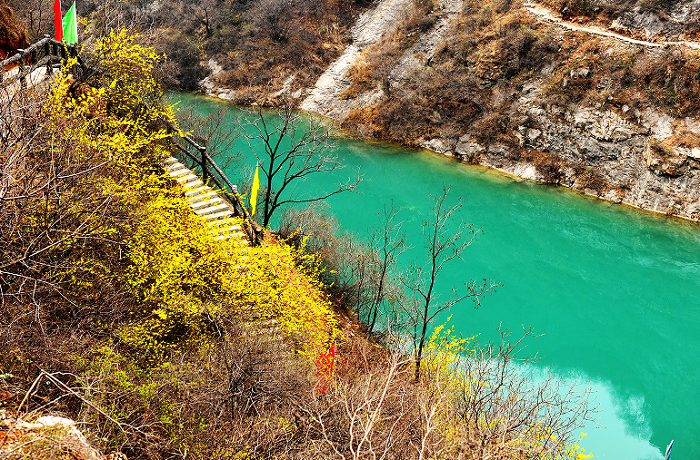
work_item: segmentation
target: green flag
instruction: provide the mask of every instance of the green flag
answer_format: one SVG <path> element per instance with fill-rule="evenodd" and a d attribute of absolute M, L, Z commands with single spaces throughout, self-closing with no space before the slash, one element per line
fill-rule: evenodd
<path fill-rule="evenodd" d="M 68 44 L 77 44 L 78 40 L 77 27 L 77 22 L 76 7 L 75 2 L 73 4 L 66 14 L 62 21 L 63 25 L 64 37 L 64 41 Z"/>

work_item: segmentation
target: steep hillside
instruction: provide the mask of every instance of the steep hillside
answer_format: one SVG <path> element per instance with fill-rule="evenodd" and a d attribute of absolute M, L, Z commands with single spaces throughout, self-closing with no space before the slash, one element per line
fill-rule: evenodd
<path fill-rule="evenodd" d="M 335 85 L 335 92 L 320 104 L 306 101 L 301 106 L 337 119 L 343 126 L 369 136 L 399 141 L 408 145 L 425 147 L 475 163 L 487 165 L 527 178 L 565 185 L 614 201 L 696 220 L 700 218 L 699 192 L 700 128 L 698 118 L 700 87 L 699 44 L 655 34 L 650 43 L 607 29 L 600 21 L 584 24 L 567 21 L 546 6 L 506 1 L 457 1 L 423 2 L 415 0 L 409 13 L 387 29 L 387 33 L 357 54 L 334 81 L 320 79 L 311 95 L 324 93 L 318 86 Z M 683 24 L 692 30 L 692 19 Z"/>
<path fill-rule="evenodd" d="M 192 176 L 176 182 L 163 164 L 174 149 L 169 128 L 176 123 L 152 72 L 161 57 L 124 29 L 103 34 L 104 20 L 139 19 L 139 8 L 152 15 L 156 6 L 119 2 L 92 11 L 80 58 L 89 72 L 57 73 L 50 87 L 5 89 L 14 96 L 0 100 L 4 112 L 15 113 L 0 139 L 0 409 L 0 459 L 101 458 L 97 451 L 83 443 L 83 437 L 111 459 L 245 459 L 448 458 L 590 458 L 579 445 L 581 427 L 594 421 L 596 408 L 588 401 L 590 390 L 553 376 L 534 382 L 510 361 L 527 360 L 504 332 L 500 343 L 479 346 L 441 325 L 428 335 L 430 300 L 412 302 L 424 281 L 431 289 L 442 264 L 459 255 L 476 233 L 468 226 L 445 240 L 433 237 L 433 279 L 416 278 L 404 297 L 386 286 L 389 268 L 404 240 L 389 235 L 401 226 L 386 215 L 383 268 L 376 247 L 349 239 L 336 249 L 346 249 L 343 270 L 353 275 L 337 288 L 372 302 L 361 309 L 374 318 L 385 300 L 401 304 L 383 338 L 384 348 L 369 340 L 358 324 L 332 306 L 324 276 L 336 272 L 302 249 L 309 240 L 292 231 L 293 247 L 269 234 L 256 248 L 222 235 L 190 207 Z M 356 56 L 377 51 L 381 38 L 449 24 L 427 4 L 399 15 L 386 5 L 411 6 L 401 0 L 392 1 L 363 16 L 353 34 Z M 257 27 L 249 38 L 265 31 L 276 46 L 262 39 L 258 60 L 300 69 L 304 63 L 276 61 L 285 51 L 307 16 L 292 14 L 293 30 Z M 431 209 L 436 228 L 445 228 L 456 209 L 445 205 L 447 190 Z M 375 74 L 370 70 L 365 81 L 351 82 L 335 99 L 352 98 L 370 88 Z M 481 296 L 495 286 L 486 281 L 467 284 L 465 298 Z M 217 34 L 208 14 L 194 33 Z M 263 99 L 270 92 L 258 86 L 249 91 Z M 381 79 L 387 93 L 395 92 L 389 77 Z M 433 307 L 434 316 L 455 302 Z M 63 415 L 80 422 L 81 433 Z M 398 54 L 399 45 L 387 48 L 388 55 Z M 212 197 L 202 202 L 226 207 Z M 357 72 L 355 59 L 347 72 Z"/>

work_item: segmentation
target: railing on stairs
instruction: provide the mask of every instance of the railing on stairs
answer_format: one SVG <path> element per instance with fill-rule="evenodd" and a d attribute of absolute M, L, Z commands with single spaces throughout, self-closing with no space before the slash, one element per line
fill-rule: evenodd
<path fill-rule="evenodd" d="M 220 191 L 231 205 L 235 216 L 242 218 L 244 222 L 244 229 L 253 246 L 259 244 L 263 236 L 262 230 L 254 222 L 243 204 L 236 185 L 232 184 L 222 170 L 208 154 L 205 146 L 200 145 L 189 136 L 177 129 L 170 121 L 166 119 L 166 125 L 169 131 L 173 135 L 172 140 L 174 147 L 185 155 L 201 172 L 203 182 L 211 181 Z M 16 63 L 20 70 L 12 79 L 20 79 L 20 84 L 25 87 L 29 86 L 29 79 L 32 72 L 38 68 L 46 66 L 48 75 L 52 74 L 54 64 L 63 64 L 70 58 L 75 58 L 77 62 L 77 69 L 71 69 L 80 71 L 87 68 L 78 53 L 76 45 L 69 45 L 55 40 L 47 35 L 27 48 L 0 62 L 0 84 L 6 75 L 5 68 Z M 188 147 L 195 149 L 195 154 Z"/>
<path fill-rule="evenodd" d="M 5 69 L 12 64 L 17 64 L 19 71 L 16 76 L 20 81 L 23 86 L 27 86 L 30 75 L 35 69 L 45 66 L 48 74 L 52 74 L 53 70 L 53 65 L 65 63 L 70 58 L 76 58 L 79 68 L 86 68 L 78 53 L 77 48 L 75 44 L 67 45 L 64 43 L 55 40 L 44 34 L 44 37 L 27 48 L 18 50 L 15 54 L 0 62 L 0 83 L 4 80 L 6 74 Z"/>
<path fill-rule="evenodd" d="M 173 146 L 186 157 L 201 173 L 203 182 L 211 181 L 233 207 L 234 215 L 243 219 L 244 223 L 243 228 L 253 245 L 259 244 L 262 240 L 264 232 L 252 219 L 242 201 L 236 185 L 231 183 L 224 172 L 208 153 L 206 146 L 201 145 L 189 136 L 177 130 L 170 121 L 165 121 L 169 131 L 172 135 Z"/>

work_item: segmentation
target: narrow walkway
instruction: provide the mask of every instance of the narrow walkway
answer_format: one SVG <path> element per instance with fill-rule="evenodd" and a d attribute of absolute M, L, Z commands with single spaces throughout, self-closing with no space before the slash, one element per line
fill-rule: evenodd
<path fill-rule="evenodd" d="M 597 26 L 581 26 L 574 23 L 562 20 L 549 9 L 533 2 L 525 1 L 523 5 L 527 11 L 533 15 L 545 20 L 556 24 L 564 28 L 571 30 L 585 32 L 595 35 L 607 37 L 630 43 L 647 47 L 663 47 L 669 45 L 683 45 L 695 49 L 700 49 L 700 43 L 687 41 L 670 41 L 652 42 L 633 39 L 624 35 L 618 34 Z"/>
<path fill-rule="evenodd" d="M 249 243 L 248 239 L 240 224 L 240 219 L 235 217 L 230 205 L 226 202 L 210 187 L 204 184 L 202 180 L 188 168 L 173 157 L 168 157 L 164 162 L 167 173 L 183 186 L 186 198 L 194 212 L 205 219 L 215 235 L 217 240 L 237 239 Z"/>

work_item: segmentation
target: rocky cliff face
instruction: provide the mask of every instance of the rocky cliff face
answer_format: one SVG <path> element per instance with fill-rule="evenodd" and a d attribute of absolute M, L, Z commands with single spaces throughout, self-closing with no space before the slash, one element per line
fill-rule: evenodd
<path fill-rule="evenodd" d="M 622 117 L 622 111 L 581 107 L 563 107 L 541 103 L 541 89 L 536 83 L 524 88 L 516 109 L 528 117 L 528 124 L 518 126 L 514 134 L 518 140 L 520 149 L 527 151 L 549 152 L 562 160 L 558 166 L 556 182 L 612 201 L 695 220 L 700 219 L 700 123 L 691 117 L 675 119 L 651 108 L 637 114 L 635 122 Z M 500 145 L 483 145 L 469 141 L 468 137 L 461 139 L 451 150 L 443 151 L 463 158 L 478 155 L 481 163 L 530 179 L 548 181 L 548 169 L 530 158 L 516 158 L 512 153 L 517 147 Z M 577 170 L 578 165 L 585 165 L 586 171 Z"/>
<path fill-rule="evenodd" d="M 606 36 L 599 21 L 583 34 L 575 29 L 584 27 L 558 19 L 542 20 L 514 2 L 436 1 L 433 8 L 417 19 L 409 10 L 401 17 L 392 8 L 407 8 L 397 0 L 384 0 L 369 15 L 373 21 L 385 24 L 373 33 L 373 39 L 349 49 L 318 82 L 301 107 L 336 119 L 345 126 L 370 136 L 396 140 L 460 158 L 461 160 L 484 164 L 518 176 L 567 186 L 606 199 L 654 211 L 700 221 L 700 122 L 697 107 L 691 101 L 700 90 L 700 68 L 691 63 L 696 59 L 695 43 L 676 43 L 663 49 L 658 35 L 652 44 L 638 41 L 663 32 L 666 26 L 648 31 L 644 37 Z M 642 18 L 658 13 L 623 12 L 611 22 L 624 17 L 644 22 Z M 423 1 L 407 5 L 418 10 Z M 680 12 L 685 7 L 679 3 L 673 7 Z M 392 20 L 377 21 L 379 14 Z"/>

